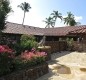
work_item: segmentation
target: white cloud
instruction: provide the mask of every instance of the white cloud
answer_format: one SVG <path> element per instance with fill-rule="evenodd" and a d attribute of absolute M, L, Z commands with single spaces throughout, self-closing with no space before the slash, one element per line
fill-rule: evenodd
<path fill-rule="evenodd" d="M 75 20 L 78 22 L 84 18 L 81 16 L 75 16 Z"/>
<path fill-rule="evenodd" d="M 75 19 L 77 22 L 83 19 L 83 17 L 81 16 L 75 16 Z M 63 16 L 63 18 L 67 17 L 68 16 Z"/>

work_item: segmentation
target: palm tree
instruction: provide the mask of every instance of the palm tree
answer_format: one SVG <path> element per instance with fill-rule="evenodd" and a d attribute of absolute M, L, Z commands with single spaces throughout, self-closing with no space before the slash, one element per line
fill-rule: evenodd
<path fill-rule="evenodd" d="M 46 27 L 44 28 L 50 28 L 51 25 L 53 28 L 53 23 L 54 23 L 51 17 L 47 18 L 46 19 L 44 22 L 46 23 Z"/>
<path fill-rule="evenodd" d="M 80 22 L 76 22 L 75 19 L 74 15 L 70 12 L 67 12 L 67 17 L 64 18 L 64 24 L 66 24 L 70 26 L 74 26 L 78 24 Z"/>
<path fill-rule="evenodd" d="M 21 3 L 21 4 L 17 6 L 19 7 L 24 11 L 24 15 L 22 25 L 24 24 L 25 14 L 27 11 L 28 13 L 30 8 L 31 10 L 30 4 L 26 2 L 23 3 Z"/>
<path fill-rule="evenodd" d="M 53 19 L 54 23 L 53 25 L 54 27 L 57 19 L 58 18 L 62 20 L 62 14 L 57 11 L 52 11 L 54 12 L 50 14 L 53 15 Z"/>

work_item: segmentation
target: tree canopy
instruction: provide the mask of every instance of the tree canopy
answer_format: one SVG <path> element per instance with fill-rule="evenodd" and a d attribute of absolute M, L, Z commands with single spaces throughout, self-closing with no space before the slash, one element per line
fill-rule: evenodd
<path fill-rule="evenodd" d="M 67 16 L 64 18 L 63 19 L 62 14 L 57 11 L 53 11 L 48 18 L 46 18 L 44 22 L 46 23 L 46 27 L 44 28 L 48 28 L 53 27 L 54 29 L 56 22 L 57 18 L 59 18 L 62 22 L 63 20 L 64 24 L 68 25 L 69 26 L 74 26 L 81 25 L 81 23 L 76 21 L 75 17 L 71 12 L 67 12 Z"/>
<path fill-rule="evenodd" d="M 58 18 L 62 20 L 62 14 L 57 11 L 53 11 L 53 13 L 51 13 L 53 20 L 54 24 L 53 22 L 53 26 L 54 28 L 57 18 Z"/>
<path fill-rule="evenodd" d="M 25 14 L 27 11 L 28 13 L 30 8 L 31 10 L 30 4 L 26 2 L 23 3 L 21 3 L 21 4 L 17 6 L 19 7 L 24 11 L 24 15 L 22 25 L 24 24 Z"/>
<path fill-rule="evenodd" d="M 64 18 L 64 24 L 67 24 L 69 26 L 75 26 L 80 24 L 80 22 L 76 22 L 74 15 L 70 12 L 67 12 L 67 17 Z"/>
<path fill-rule="evenodd" d="M 48 28 L 53 27 L 53 22 L 54 24 L 53 19 L 53 18 L 49 16 L 49 17 L 44 20 L 45 24 L 46 22 L 46 27 L 44 28 Z"/>
<path fill-rule="evenodd" d="M 0 31 L 4 29 L 5 27 L 6 21 L 5 23 L 8 13 L 13 9 L 11 9 L 9 0 L 0 0 Z"/>

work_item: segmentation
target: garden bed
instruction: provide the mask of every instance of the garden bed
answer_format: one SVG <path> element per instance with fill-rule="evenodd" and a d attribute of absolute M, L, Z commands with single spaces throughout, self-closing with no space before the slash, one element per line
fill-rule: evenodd
<path fill-rule="evenodd" d="M 0 80 L 35 80 L 40 77 L 48 73 L 48 64 L 46 63 L 42 63 L 44 64 L 41 64 L 32 68 L 26 69 L 20 71 L 14 72 L 8 75 L 1 77 Z"/>

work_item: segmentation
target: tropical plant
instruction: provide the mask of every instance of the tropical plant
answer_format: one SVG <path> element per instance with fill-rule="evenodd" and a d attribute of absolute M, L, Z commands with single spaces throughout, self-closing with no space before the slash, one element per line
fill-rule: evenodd
<path fill-rule="evenodd" d="M 17 6 L 20 7 L 24 12 L 24 13 L 22 25 L 24 24 L 25 14 L 27 11 L 28 13 L 30 8 L 31 10 L 30 4 L 26 2 L 23 3 L 21 3 L 21 4 Z"/>
<path fill-rule="evenodd" d="M 0 0 L 0 31 L 4 29 L 5 27 L 6 22 L 5 21 L 9 12 L 12 10 L 10 6 L 10 4 L 9 0 Z"/>
<path fill-rule="evenodd" d="M 53 18 L 49 17 L 50 18 L 46 18 L 46 20 L 44 22 L 46 23 L 46 27 L 44 28 L 50 28 L 52 25 L 52 28 L 54 23 Z"/>
<path fill-rule="evenodd" d="M 80 22 L 76 22 L 75 19 L 74 15 L 70 12 L 67 12 L 67 17 L 64 18 L 64 24 L 67 24 L 69 26 L 74 26 L 80 24 Z"/>
<path fill-rule="evenodd" d="M 62 14 L 57 11 L 52 11 L 54 12 L 50 14 L 54 17 L 52 17 L 54 22 L 53 25 L 54 28 L 57 18 L 58 18 L 62 20 Z"/>
<path fill-rule="evenodd" d="M 32 35 L 22 35 L 21 37 L 21 41 L 20 42 L 22 50 L 30 50 L 34 47 L 35 48 L 37 48 L 38 43 L 36 41 L 34 36 Z"/>
<path fill-rule="evenodd" d="M 72 52 L 73 48 L 73 42 L 74 42 L 73 38 L 68 38 L 66 39 L 67 43 L 68 50 L 71 50 Z"/>

